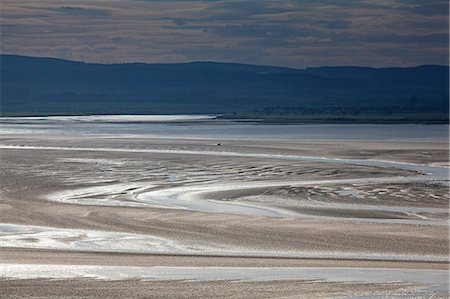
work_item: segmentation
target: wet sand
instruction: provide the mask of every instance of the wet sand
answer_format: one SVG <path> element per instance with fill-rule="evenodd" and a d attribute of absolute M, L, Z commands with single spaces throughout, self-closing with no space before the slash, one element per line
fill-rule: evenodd
<path fill-rule="evenodd" d="M 448 207 L 448 177 L 433 176 L 409 169 L 340 163 L 267 158 L 263 155 L 325 157 L 329 158 L 384 160 L 425 165 L 447 173 L 448 146 L 445 142 L 311 141 L 238 141 L 227 140 L 218 148 L 216 140 L 82 137 L 9 135 L 1 137 L 1 145 L 15 147 L 2 149 L 0 220 L 2 224 L 17 225 L 12 232 L 2 231 L 0 235 L 0 264 L 136 266 L 143 267 L 302 267 L 386 269 L 435 270 L 448 270 Z M 0 283 L 6 297 L 71 296 L 118 297 L 125 293 L 132 297 L 165 297 L 171 298 L 206 297 L 322 297 L 375 295 L 398 296 L 410 293 L 445 296 L 448 292 L 444 283 L 436 289 L 407 281 L 397 282 L 389 278 L 381 283 L 278 281 L 252 282 L 240 281 L 178 282 L 119 281 L 111 288 L 111 282 L 94 279 L 65 279 L 61 281 L 48 280 L 44 277 L 37 279 L 9 279 L 5 276 Z M 18 229 L 27 226 L 37 228 L 32 232 L 24 232 Z M 225 210 L 226 203 L 235 210 Z M 220 152 L 237 153 L 221 156 Z M 200 190 L 199 195 L 188 190 Z"/>
<path fill-rule="evenodd" d="M 80 298 L 207 298 L 299 298 L 346 297 L 355 295 L 364 296 L 369 296 L 373 295 L 389 297 L 399 296 L 414 296 L 422 287 L 406 283 L 392 283 L 378 284 L 356 283 L 341 283 L 337 282 L 327 283 L 311 281 L 275 281 L 253 282 L 217 281 L 209 282 L 191 282 L 187 281 L 179 282 L 175 281 L 163 282 L 146 282 L 133 280 L 117 281 L 98 281 L 85 279 L 71 280 L 60 280 L 33 279 L 29 280 L 0 280 L 0 287 L 5 295 L 9 298 Z M 434 298 L 445 298 L 438 295 L 434 295 Z"/>
<path fill-rule="evenodd" d="M 115 266 L 135 266 L 144 267 L 163 266 L 186 267 L 341 267 L 413 269 L 448 270 L 448 264 L 444 262 L 423 262 L 401 261 L 365 260 L 349 259 L 315 258 L 298 258 L 235 256 L 179 255 L 163 254 L 165 255 L 134 253 L 120 253 L 88 252 L 34 249 L 14 248 L 0 248 L 1 263 L 28 264 L 92 265 Z"/>

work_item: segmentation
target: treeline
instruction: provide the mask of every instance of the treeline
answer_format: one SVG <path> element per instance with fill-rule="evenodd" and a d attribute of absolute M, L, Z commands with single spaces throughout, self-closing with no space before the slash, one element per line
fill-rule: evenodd
<path fill-rule="evenodd" d="M 375 106 L 296 106 L 267 106 L 260 109 L 254 109 L 251 113 L 258 115 L 340 115 L 338 116 L 347 115 L 365 115 L 369 114 L 388 115 L 411 113 L 437 113 L 448 114 L 449 107 L 448 100 L 446 105 L 425 105 L 421 103 L 409 106 L 403 105 Z M 422 100 L 426 102 L 426 99 Z"/>
<path fill-rule="evenodd" d="M 320 118 L 381 117 L 388 118 L 405 114 L 433 117 L 437 114 L 448 116 L 449 70 L 448 66 L 423 66 L 407 68 L 370 68 L 346 67 L 295 69 L 224 63 L 141 64 L 119 64 L 107 65 L 84 63 L 46 58 L 1 55 L 0 115 L 114 114 L 188 114 L 197 113 L 276 118 Z"/>
<path fill-rule="evenodd" d="M 356 106 L 320 105 L 310 106 L 306 105 L 284 106 L 267 106 L 247 112 L 236 112 L 223 114 L 222 118 L 259 119 L 274 121 L 335 121 L 388 122 L 414 122 L 437 123 L 449 123 L 449 101 L 448 97 L 444 97 L 438 100 L 424 97 L 411 96 L 407 98 L 403 97 L 389 101 L 380 101 L 378 105 L 369 106 L 365 105 Z"/>

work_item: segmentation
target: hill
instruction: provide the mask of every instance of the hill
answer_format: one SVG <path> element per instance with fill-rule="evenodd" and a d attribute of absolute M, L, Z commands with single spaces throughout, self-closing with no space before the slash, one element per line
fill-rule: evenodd
<path fill-rule="evenodd" d="M 1 95 L 0 110 L 2 115 L 80 114 L 113 114 L 117 113 L 148 114 L 219 113 L 235 117 L 245 117 L 333 119 L 371 118 L 378 119 L 448 119 L 449 68 L 445 66 L 422 66 L 406 68 L 328 67 L 299 69 L 227 63 L 203 62 L 172 64 L 151 64 L 137 63 L 115 64 L 99 64 L 78 62 L 49 58 L 42 58 L 7 55 L 0 55 Z"/>

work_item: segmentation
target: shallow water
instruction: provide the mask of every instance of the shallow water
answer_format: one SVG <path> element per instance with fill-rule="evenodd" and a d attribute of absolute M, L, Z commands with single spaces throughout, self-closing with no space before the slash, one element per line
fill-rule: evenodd
<path fill-rule="evenodd" d="M 300 267 L 296 268 L 286 267 L 273 267 L 269 268 L 261 267 L 141 267 L 107 266 L 73 265 L 36 265 L 2 264 L 0 268 L 0 277 L 15 279 L 49 278 L 64 279 L 89 278 L 103 280 L 114 280 L 137 279 L 147 281 L 169 281 L 173 280 L 194 281 L 218 281 L 222 280 L 233 281 L 262 281 L 285 280 L 310 280 L 326 282 L 387 283 L 411 283 L 420 285 L 420 290 L 414 295 L 426 294 L 431 291 L 446 294 L 449 286 L 447 276 L 447 271 L 441 270 L 383 269 L 375 268 L 371 269 L 363 268 L 328 268 Z"/>
<path fill-rule="evenodd" d="M 53 201 L 76 204 L 144 207 L 165 208 L 209 212 L 278 217 L 305 217 L 306 215 L 275 207 L 271 203 L 257 202 L 244 202 L 213 200 L 207 195 L 219 191 L 252 189 L 263 187 L 332 185 L 341 184 L 393 183 L 430 182 L 448 184 L 448 168 L 411 163 L 360 159 L 350 159 L 287 155 L 276 155 L 256 153 L 246 153 L 215 151 L 174 150 L 146 149 L 102 148 L 74 147 L 56 147 L 0 145 L 0 148 L 22 150 L 54 150 L 75 151 L 147 153 L 160 153 L 178 155 L 200 155 L 226 157 L 247 157 L 267 159 L 301 161 L 320 163 L 345 164 L 383 168 L 393 168 L 412 171 L 418 174 L 407 176 L 395 176 L 368 178 L 307 180 L 298 182 L 287 179 L 256 182 L 210 182 L 188 186 L 173 187 L 151 190 L 152 184 L 138 184 L 134 183 L 83 188 L 51 194 L 46 199 Z M 383 223 L 402 223 L 447 226 L 447 221 L 430 221 L 416 215 L 418 219 L 411 220 L 385 219 L 356 219 L 360 221 L 367 221 Z M 130 189 L 133 200 L 125 202 L 115 200 L 115 194 L 126 192 Z M 391 211 L 390 207 L 383 207 L 382 211 Z M 406 210 L 402 209 L 401 213 L 410 213 Z"/>
<path fill-rule="evenodd" d="M 217 120 L 210 116 L 203 116 L 193 115 L 162 118 L 158 116 L 126 116 L 120 115 L 104 117 L 95 116 L 49 117 L 6 117 L 0 118 L 0 134 L 16 134 L 25 133 L 29 134 L 100 135 L 113 135 L 140 136 L 160 138 L 251 139 L 297 139 L 340 140 L 412 140 L 416 141 L 425 140 L 449 140 L 449 125 L 390 124 L 267 124 L 252 122 L 242 122 L 227 120 Z"/>
<path fill-rule="evenodd" d="M 442 125 L 261 124 L 217 120 L 200 116 L 174 116 L 170 118 L 146 116 L 88 117 L 18 118 L 0 118 L 0 132 L 4 137 L 0 148 L 12 158 L 9 171 L 19 177 L 36 176 L 45 181 L 59 175 L 61 185 L 40 197 L 44 204 L 80 209 L 76 223 L 92 223 L 93 227 L 52 227 L 54 223 L 28 222 L 23 224 L 15 223 L 18 217 L 0 224 L 0 247 L 37 250 L 185 255 L 217 255 L 231 257 L 278 257 L 346 260 L 444 262 L 449 258 L 443 244 L 448 240 L 440 234 L 448 225 L 448 215 L 425 204 L 416 206 L 384 204 L 382 200 L 365 202 L 369 195 L 356 189 L 333 187 L 361 184 L 377 187 L 387 183 L 410 184 L 421 188 L 419 184 L 432 184 L 442 189 L 448 187 L 448 168 L 441 164 L 398 163 L 396 154 L 375 157 L 392 161 L 371 159 L 336 158 L 324 152 L 308 152 L 311 156 L 298 155 L 291 149 L 287 152 L 271 150 L 267 152 L 249 147 L 244 152 L 234 147 L 214 146 L 223 139 L 262 139 L 266 145 L 271 140 L 326 140 L 340 140 L 336 144 L 352 140 L 397 141 L 401 140 L 423 142 L 419 147 L 426 148 L 429 141 L 448 141 L 448 126 Z M 322 267 L 294 268 L 285 267 L 261 268 L 229 267 L 134 267 L 75 265 L 35 265 L 39 260 L 23 264 L 0 264 L 0 279 L 54 278 L 58 279 L 87 278 L 103 280 L 139 279 L 148 281 L 171 280 L 214 281 L 222 280 L 243 281 L 265 281 L 286 279 L 370 283 L 405 283 L 417 297 L 448 293 L 448 270 L 398 269 L 394 262 L 391 269 Z M 277 239 L 255 232 L 259 239 L 247 241 L 248 235 L 242 232 L 235 237 L 203 238 L 204 231 L 223 229 L 212 222 L 197 223 L 198 214 L 189 211 L 211 212 L 205 218 L 220 214 L 220 218 L 235 220 L 238 227 L 251 218 L 241 215 L 261 216 L 275 224 L 283 224 L 278 232 L 285 232 L 284 220 L 303 229 L 303 223 L 327 221 L 352 229 L 348 236 L 369 236 L 374 242 L 368 241 L 363 245 L 348 246 L 331 235 L 324 242 L 320 237 L 303 246 Z M 134 223 L 136 210 L 144 216 L 147 208 L 154 214 L 156 208 L 167 208 L 162 215 L 181 214 L 189 229 L 186 234 L 169 233 L 161 225 L 178 226 L 179 216 L 160 223 L 161 227 L 143 226 L 142 230 L 121 231 L 124 224 L 120 219 L 108 226 L 90 216 L 92 206 L 113 206 L 96 211 L 114 211 Z M 309 189 L 319 186 L 340 195 L 339 201 L 283 197 L 287 194 L 260 196 L 257 189 L 286 187 Z M 181 142 L 177 148 L 175 140 L 156 141 L 156 147 L 132 147 L 117 136 L 141 138 L 211 139 L 215 142 Z M 346 172 L 366 168 L 374 171 L 346 177 L 327 170 L 341 168 Z M 244 196 L 222 200 L 216 195 L 243 190 Z M 306 164 L 309 169 L 298 168 L 296 174 L 294 164 Z M 318 228 L 318 235 L 334 228 Z M 302 239 L 303 235 L 293 231 L 292 235 Z M 386 242 L 386 248 L 379 248 L 379 242 Z M 244 167 L 240 164 L 247 161 L 253 162 Z M 250 230 L 259 227 L 248 223 Z M 343 231 L 335 231 L 338 239 Z M 310 172 L 317 165 L 318 173 Z M 33 220 L 35 213 L 34 209 L 29 218 Z M 261 177 L 267 170 L 270 175 Z M 280 241 L 280 246 L 271 246 Z M 128 215 L 125 210 L 134 211 Z"/>
<path fill-rule="evenodd" d="M 201 256 L 226 256 L 231 257 L 235 256 L 307 258 L 374 260 L 393 261 L 442 262 L 448 261 L 446 256 L 433 255 L 399 254 L 380 253 L 367 251 L 363 253 L 359 252 L 324 250 L 282 250 L 274 251 L 263 249 L 254 249 L 231 245 L 210 243 L 206 244 L 192 244 L 188 242 L 153 235 L 81 229 L 72 229 L 24 225 L 0 223 L 0 248 L 21 248 L 47 250 L 78 251 L 85 252 L 126 253 L 184 255 Z"/>

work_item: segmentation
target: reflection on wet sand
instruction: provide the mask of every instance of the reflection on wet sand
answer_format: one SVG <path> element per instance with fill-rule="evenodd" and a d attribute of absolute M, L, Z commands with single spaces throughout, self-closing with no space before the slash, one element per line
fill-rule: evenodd
<path fill-rule="evenodd" d="M 364 283 L 369 294 L 400 295 L 407 286 L 412 294 L 445 296 L 448 289 L 448 249 L 448 171 L 443 157 L 448 151 L 446 143 L 434 142 L 425 151 L 437 153 L 415 159 L 411 153 L 423 151 L 423 144 L 419 142 L 392 142 L 385 145 L 361 142 L 336 142 L 278 141 L 275 147 L 270 141 L 230 141 L 217 148 L 211 140 L 131 138 L 95 138 L 79 136 L 32 136 L 21 134 L 3 136 L 0 147 L 2 151 L 0 249 L 0 283 L 7 288 L 18 281 L 33 280 L 36 285 L 48 285 L 40 279 L 60 278 L 76 286 L 78 278 L 87 277 L 102 286 L 108 280 L 138 279 L 142 285 L 159 281 L 193 280 L 211 286 L 212 281 L 220 282 L 223 289 L 229 287 L 224 280 L 242 281 L 235 287 L 245 289 L 245 282 L 266 281 L 268 286 L 277 280 L 320 281 L 331 287 L 336 283 L 354 296 L 352 283 L 357 284 L 359 293 Z M 137 267 L 129 254 L 138 254 L 140 259 L 158 257 L 164 267 Z M 110 265 L 108 254 L 124 254 L 119 265 Z M 258 262 L 242 269 L 243 258 L 258 258 Z M 226 259 L 227 269 L 219 268 L 218 256 Z M 38 256 L 51 253 L 52 258 L 43 262 Z M 177 267 L 187 255 L 190 259 L 181 269 Z M 354 160 L 344 154 L 359 151 Z M 275 268 L 273 259 L 286 258 Z M 204 269 L 201 258 L 211 258 Z M 106 255 L 99 259 L 94 258 L 100 254 Z M 297 294 L 293 285 L 291 294 Z M 25 256 L 21 262 L 19 252 Z"/>

